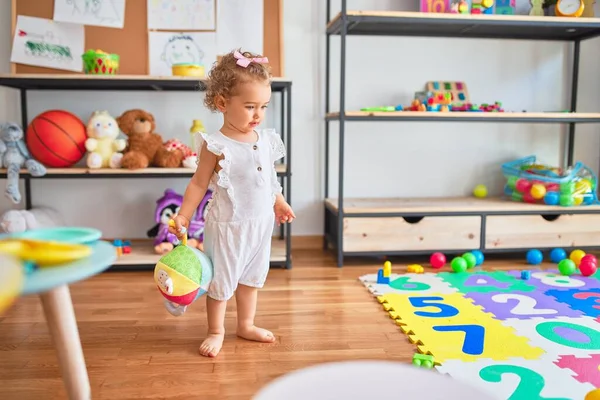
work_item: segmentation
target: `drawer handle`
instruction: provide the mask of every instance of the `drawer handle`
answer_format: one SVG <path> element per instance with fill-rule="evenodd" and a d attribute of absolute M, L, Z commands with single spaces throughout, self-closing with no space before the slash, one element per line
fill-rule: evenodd
<path fill-rule="evenodd" d="M 545 220 L 550 222 L 558 220 L 560 216 L 560 214 L 541 214 L 541 217 Z"/>
<path fill-rule="evenodd" d="M 404 221 L 410 224 L 416 224 L 420 222 L 424 217 L 425 216 L 413 216 L 411 217 L 401 217 L 405 220 Z"/>

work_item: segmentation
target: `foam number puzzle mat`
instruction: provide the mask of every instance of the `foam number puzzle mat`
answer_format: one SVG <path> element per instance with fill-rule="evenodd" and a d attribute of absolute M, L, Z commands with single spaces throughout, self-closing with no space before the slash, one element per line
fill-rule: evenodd
<path fill-rule="evenodd" d="M 599 277 L 563 276 L 556 271 L 531 270 L 530 279 L 521 279 L 521 271 L 476 271 L 460 272 L 389 274 L 389 283 L 377 283 L 377 274 L 368 274 L 359 278 L 420 353 L 433 356 L 435 367 L 438 371 L 486 391 L 499 399 L 514 400 L 583 400 L 588 392 L 600 387 L 600 281 Z"/>

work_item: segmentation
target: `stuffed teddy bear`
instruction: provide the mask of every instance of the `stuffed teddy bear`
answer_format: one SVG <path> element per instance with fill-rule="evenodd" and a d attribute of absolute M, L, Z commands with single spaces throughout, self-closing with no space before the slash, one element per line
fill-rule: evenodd
<path fill-rule="evenodd" d="M 21 200 L 21 195 L 19 189 L 19 178 L 21 168 L 25 167 L 32 176 L 37 177 L 45 175 L 47 171 L 45 167 L 40 163 L 32 158 L 23 139 L 23 131 L 20 126 L 14 123 L 7 123 L 0 126 L 0 167 L 7 168 L 7 182 L 5 194 L 13 203 L 18 204 Z"/>
<path fill-rule="evenodd" d="M 0 226 L 3 232 L 10 234 L 19 233 L 35 229 L 55 227 L 65 225 L 64 220 L 56 210 L 48 207 L 40 207 L 29 210 L 10 210 L 4 213 L 0 219 Z"/>
<path fill-rule="evenodd" d="M 122 139 L 117 139 L 120 132 L 117 121 L 106 111 L 95 111 L 91 116 L 87 124 L 87 134 L 88 138 L 85 143 L 85 147 L 89 153 L 86 163 L 88 167 L 92 169 L 107 168 L 120 168 L 123 155 L 121 151 L 125 149 L 127 143 Z"/>
<path fill-rule="evenodd" d="M 179 167 L 182 163 L 183 155 L 181 151 L 168 151 L 163 145 L 163 141 L 161 136 L 154 132 L 155 128 L 155 121 L 153 115 L 141 109 L 133 109 L 125 112 L 117 118 L 118 125 L 122 132 L 128 136 L 128 143 L 121 161 L 121 167 L 128 169 L 138 169 L 152 166 L 156 167 L 173 168 Z"/>
<path fill-rule="evenodd" d="M 177 139 L 169 139 L 164 144 L 164 146 L 167 150 L 172 151 L 178 150 L 182 152 L 183 156 L 182 167 L 186 168 L 197 169 L 197 154 L 188 146 L 183 143 Z"/>

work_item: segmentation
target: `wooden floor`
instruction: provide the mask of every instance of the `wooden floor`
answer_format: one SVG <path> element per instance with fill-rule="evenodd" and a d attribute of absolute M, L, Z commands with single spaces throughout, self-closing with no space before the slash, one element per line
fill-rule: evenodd
<path fill-rule="evenodd" d="M 305 250 L 294 253 L 294 268 L 290 271 L 273 269 L 259 297 L 258 324 L 272 330 L 277 335 L 277 343 L 269 345 L 248 342 L 235 337 L 235 301 L 228 308 L 226 323 L 227 334 L 222 352 L 215 360 L 198 356 L 197 350 L 206 329 L 204 299 L 194 304 L 182 318 L 171 317 L 164 309 L 150 272 L 120 272 L 106 273 L 72 286 L 71 291 L 92 387 L 93 399 L 119 400 L 124 399 L 248 399 L 261 387 L 284 373 L 315 364 L 331 361 L 362 359 L 384 359 L 410 362 L 415 349 L 383 311 L 381 307 L 357 279 L 362 274 L 376 272 L 381 266 L 381 261 L 371 260 L 362 264 L 353 262 L 341 269 L 335 268 L 333 256 L 320 252 Z M 0 320 L 0 384 L 2 400 L 65 399 L 65 394 L 38 297 L 23 297 Z M 511 261 L 486 261 L 483 269 L 503 269 L 525 266 L 522 258 Z M 404 272 L 407 260 L 393 265 Z"/>

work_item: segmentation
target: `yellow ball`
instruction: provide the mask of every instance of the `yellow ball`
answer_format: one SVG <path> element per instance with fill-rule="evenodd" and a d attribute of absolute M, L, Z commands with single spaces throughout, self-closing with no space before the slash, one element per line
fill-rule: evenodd
<path fill-rule="evenodd" d="M 577 206 L 581 205 L 584 199 L 583 195 L 577 196 L 577 195 L 573 197 L 574 201 L 574 205 Z"/>
<path fill-rule="evenodd" d="M 591 191 L 591 182 L 587 179 L 581 179 L 583 180 L 577 182 L 575 185 L 575 193 L 579 193 L 582 194 L 587 193 Z"/>
<path fill-rule="evenodd" d="M 569 257 L 571 261 L 573 261 L 578 267 L 581 261 L 581 260 L 586 254 L 583 250 L 577 249 L 571 252 Z"/>
<path fill-rule="evenodd" d="M 584 400 L 600 400 L 600 389 L 596 389 L 591 391 L 586 395 Z"/>
<path fill-rule="evenodd" d="M 483 198 L 487 196 L 487 187 L 484 185 L 480 184 L 476 186 L 473 191 L 474 196 L 479 198 Z"/>
<path fill-rule="evenodd" d="M 540 184 L 533 184 L 530 191 L 531 196 L 535 199 L 541 199 L 545 196 L 546 192 L 546 188 L 544 185 Z"/>

